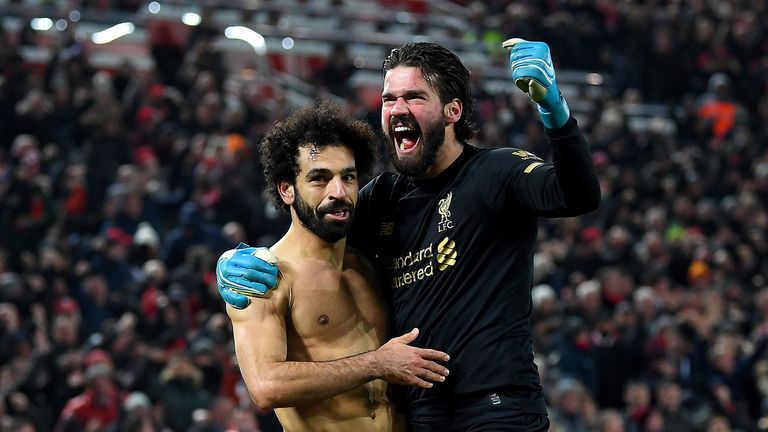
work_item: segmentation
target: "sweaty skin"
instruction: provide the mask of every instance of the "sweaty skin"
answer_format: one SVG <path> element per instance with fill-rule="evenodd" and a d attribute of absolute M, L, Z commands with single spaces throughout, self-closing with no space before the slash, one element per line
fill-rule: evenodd
<path fill-rule="evenodd" d="M 276 288 L 268 299 L 263 299 L 242 310 L 227 307 L 233 326 L 238 359 L 269 359 L 273 361 L 319 362 L 334 360 L 377 349 L 386 341 L 387 315 L 374 274 L 368 264 L 353 252 L 347 251 L 341 269 L 336 264 L 302 254 L 301 246 L 280 242 L 271 249 L 280 259 L 279 266 L 281 277 Z M 385 431 L 400 430 L 393 420 L 393 413 L 386 395 L 386 382 L 377 379 L 333 397 L 298 404 L 293 407 L 276 408 L 275 411 L 286 432 L 317 431 Z M 246 380 L 266 372 L 262 362 L 246 360 L 239 365 Z"/>

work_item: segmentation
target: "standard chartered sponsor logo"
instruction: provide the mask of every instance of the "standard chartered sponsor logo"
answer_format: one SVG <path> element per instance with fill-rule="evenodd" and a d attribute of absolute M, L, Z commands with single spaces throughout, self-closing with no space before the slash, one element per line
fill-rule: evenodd
<path fill-rule="evenodd" d="M 432 243 L 427 247 L 419 250 L 411 251 L 404 255 L 390 260 L 389 268 L 392 270 L 399 270 L 409 268 L 408 270 L 400 273 L 393 277 L 391 281 L 392 288 L 401 288 L 426 278 L 434 276 L 436 266 L 439 271 L 443 271 L 456 264 L 457 253 L 455 242 L 446 237 L 438 243 L 436 255 L 433 251 L 434 247 Z M 409 269 L 415 265 L 416 269 Z"/>
<path fill-rule="evenodd" d="M 401 288 L 423 279 L 434 275 L 434 266 L 431 260 L 426 265 L 418 269 L 404 272 L 394 277 L 391 282 L 392 288 Z"/>
<path fill-rule="evenodd" d="M 431 244 L 426 248 L 415 251 L 409 251 L 406 255 L 392 259 L 389 268 L 392 269 L 399 269 L 409 267 L 426 259 L 429 259 L 433 257 L 433 244 Z"/>
<path fill-rule="evenodd" d="M 455 242 L 446 237 L 439 244 L 437 250 L 437 254 L 436 259 L 439 264 L 439 270 L 442 271 L 448 267 L 456 264 L 457 253 L 455 249 Z"/>

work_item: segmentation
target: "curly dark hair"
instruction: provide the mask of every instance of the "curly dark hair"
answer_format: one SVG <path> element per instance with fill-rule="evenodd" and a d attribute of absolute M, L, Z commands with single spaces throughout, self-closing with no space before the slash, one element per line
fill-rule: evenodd
<path fill-rule="evenodd" d="M 322 101 L 313 105 L 300 108 L 283 121 L 276 123 L 264 138 L 259 146 L 260 158 L 266 182 L 266 188 L 270 194 L 276 209 L 288 212 L 289 206 L 282 201 L 276 187 L 282 180 L 295 185 L 299 169 L 298 155 L 300 146 L 314 145 L 320 148 L 327 146 L 341 145 L 350 148 L 354 155 L 358 177 L 364 177 L 369 173 L 375 161 L 375 133 L 364 121 L 355 120 L 347 114 L 343 108 L 329 101 Z"/>
<path fill-rule="evenodd" d="M 425 80 L 438 95 L 444 105 L 457 97 L 462 103 L 463 107 L 462 118 L 455 124 L 455 133 L 458 140 L 466 141 L 474 137 L 477 131 L 477 125 L 474 119 L 474 100 L 471 88 L 470 72 L 453 52 L 437 44 L 424 42 L 410 42 L 392 50 L 383 63 L 382 80 L 388 71 L 400 66 L 419 68 Z"/>

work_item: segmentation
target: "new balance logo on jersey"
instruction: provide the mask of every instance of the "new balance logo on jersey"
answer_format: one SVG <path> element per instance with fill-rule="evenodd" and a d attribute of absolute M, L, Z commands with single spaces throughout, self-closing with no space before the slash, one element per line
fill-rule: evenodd
<path fill-rule="evenodd" d="M 453 224 L 449 217 L 451 217 L 450 206 L 452 198 L 452 192 L 449 192 L 447 196 L 439 201 L 438 206 L 438 212 L 441 217 L 441 219 L 438 225 L 438 232 L 443 232 L 449 229 L 453 228 Z"/>
<path fill-rule="evenodd" d="M 439 243 L 437 249 L 436 260 L 439 264 L 438 268 L 441 272 L 450 266 L 454 266 L 456 262 L 457 253 L 455 249 L 455 242 L 446 237 Z"/>

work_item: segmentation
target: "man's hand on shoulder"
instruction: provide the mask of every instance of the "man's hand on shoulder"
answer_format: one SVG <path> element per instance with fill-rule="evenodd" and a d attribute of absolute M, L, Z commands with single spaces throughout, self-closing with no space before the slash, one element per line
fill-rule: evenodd
<path fill-rule="evenodd" d="M 277 258 L 266 248 L 249 247 L 246 243 L 240 243 L 237 248 L 226 251 L 220 257 L 217 263 L 216 269 L 217 285 L 220 295 L 225 302 L 236 309 L 245 309 L 250 303 L 250 297 L 264 297 L 269 291 L 277 285 L 278 270 L 277 265 Z"/>

